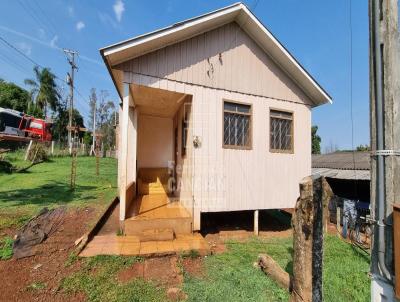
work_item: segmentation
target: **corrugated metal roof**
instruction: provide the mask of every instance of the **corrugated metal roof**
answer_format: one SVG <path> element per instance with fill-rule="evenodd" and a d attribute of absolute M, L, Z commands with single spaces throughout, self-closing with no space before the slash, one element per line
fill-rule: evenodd
<path fill-rule="evenodd" d="M 312 174 L 315 175 L 319 174 L 320 175 L 326 177 L 338 179 L 355 180 L 370 180 L 370 171 L 368 170 L 345 170 L 341 169 L 321 168 L 313 168 L 312 170 Z"/>
<path fill-rule="evenodd" d="M 325 168 L 343 170 L 370 170 L 370 152 L 350 152 L 336 152 L 327 154 L 315 155 L 312 156 L 312 168 Z M 353 155 L 354 156 L 355 164 L 353 161 Z"/>

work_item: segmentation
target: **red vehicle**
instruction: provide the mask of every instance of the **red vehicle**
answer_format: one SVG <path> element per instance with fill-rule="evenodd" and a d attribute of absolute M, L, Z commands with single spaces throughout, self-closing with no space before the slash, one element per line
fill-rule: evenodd
<path fill-rule="evenodd" d="M 43 141 L 51 141 L 52 137 L 51 133 L 52 123 L 47 122 L 42 119 L 38 119 L 15 110 L 9 109 L 5 109 L 0 107 L 0 135 L 8 136 L 12 138 L 16 138 L 20 137 L 26 139 L 33 139 Z"/>

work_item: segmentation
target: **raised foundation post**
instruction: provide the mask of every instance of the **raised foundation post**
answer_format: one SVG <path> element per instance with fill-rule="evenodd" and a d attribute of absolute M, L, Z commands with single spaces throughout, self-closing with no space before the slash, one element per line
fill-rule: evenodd
<path fill-rule="evenodd" d="M 254 235 L 257 236 L 259 235 L 259 210 L 255 210 L 254 213 Z"/>

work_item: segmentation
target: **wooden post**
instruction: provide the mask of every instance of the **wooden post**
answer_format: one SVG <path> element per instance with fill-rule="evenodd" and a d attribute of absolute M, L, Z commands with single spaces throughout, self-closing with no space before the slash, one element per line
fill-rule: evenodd
<path fill-rule="evenodd" d="M 25 155 L 25 161 L 28 159 L 29 153 L 31 149 L 33 142 L 31 139 L 30 141 Z"/>
<path fill-rule="evenodd" d="M 52 141 L 51 144 L 51 155 L 54 155 L 54 143 L 56 142 Z"/>
<path fill-rule="evenodd" d="M 257 236 L 259 235 L 259 210 L 255 210 L 254 213 L 254 235 Z"/>
<path fill-rule="evenodd" d="M 332 191 L 329 186 L 324 177 L 305 177 L 300 184 L 300 196 L 296 203 L 295 211 L 292 218 L 294 255 L 293 256 L 293 275 L 292 284 L 293 288 L 290 301 L 304 301 L 308 302 L 315 301 L 322 301 L 322 286 L 323 250 L 324 226 L 328 216 L 327 208 L 329 201 L 333 195 Z"/>

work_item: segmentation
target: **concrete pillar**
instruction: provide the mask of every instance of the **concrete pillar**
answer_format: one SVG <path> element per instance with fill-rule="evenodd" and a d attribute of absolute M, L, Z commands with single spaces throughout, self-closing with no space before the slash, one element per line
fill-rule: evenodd
<path fill-rule="evenodd" d="M 257 236 L 259 235 L 259 210 L 255 210 L 254 213 L 254 235 Z"/>

